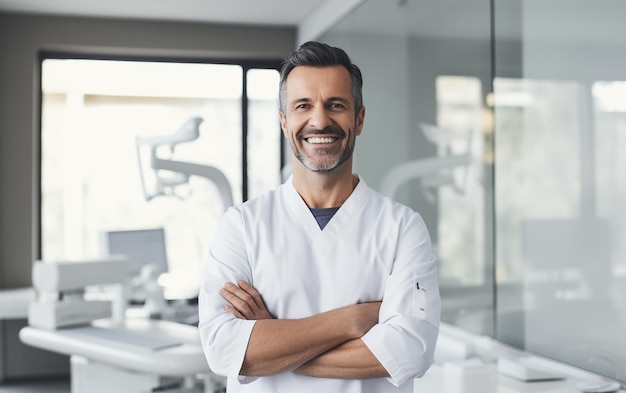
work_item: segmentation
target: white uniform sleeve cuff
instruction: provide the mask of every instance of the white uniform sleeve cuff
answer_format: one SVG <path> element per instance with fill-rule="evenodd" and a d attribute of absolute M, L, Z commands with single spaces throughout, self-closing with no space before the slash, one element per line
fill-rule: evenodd
<path fill-rule="evenodd" d="M 230 369 L 227 370 L 227 375 L 229 378 L 236 379 L 238 382 L 243 384 L 251 382 L 256 378 L 241 376 L 240 374 L 251 333 L 256 321 L 252 320 L 245 320 L 240 322 L 236 333 L 232 339 L 232 362 L 230 362 Z"/>
<path fill-rule="evenodd" d="M 387 380 L 395 386 L 400 386 L 408 381 L 421 376 L 426 372 L 432 363 L 438 333 L 438 329 L 425 320 L 412 319 L 399 321 L 395 325 L 381 324 L 375 326 L 361 338 L 364 343 L 390 375 Z"/>

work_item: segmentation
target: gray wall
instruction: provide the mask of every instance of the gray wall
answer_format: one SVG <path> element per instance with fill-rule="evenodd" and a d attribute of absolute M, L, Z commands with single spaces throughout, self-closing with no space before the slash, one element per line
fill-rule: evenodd
<path fill-rule="evenodd" d="M 0 288 L 30 286 L 31 264 L 38 254 L 39 220 L 39 74 L 38 52 L 53 51 L 106 55 L 148 56 L 190 58 L 280 59 L 292 51 L 295 45 L 296 29 L 287 27 L 265 27 L 141 21 L 42 16 L 0 13 Z"/>

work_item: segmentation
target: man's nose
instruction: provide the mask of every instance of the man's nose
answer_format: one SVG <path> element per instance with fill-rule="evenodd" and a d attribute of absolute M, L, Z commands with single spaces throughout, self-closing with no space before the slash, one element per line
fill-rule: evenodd
<path fill-rule="evenodd" d="M 322 130 L 332 124 L 331 120 L 326 110 L 323 106 L 317 106 L 311 111 L 311 115 L 309 121 L 309 126 L 314 128 L 318 130 Z"/>

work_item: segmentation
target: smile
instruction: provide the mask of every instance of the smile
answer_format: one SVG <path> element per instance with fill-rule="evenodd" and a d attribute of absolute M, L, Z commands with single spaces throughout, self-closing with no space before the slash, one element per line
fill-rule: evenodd
<path fill-rule="evenodd" d="M 331 137 L 311 137 L 305 139 L 308 143 L 317 144 L 331 143 L 338 139 L 339 138 Z"/>

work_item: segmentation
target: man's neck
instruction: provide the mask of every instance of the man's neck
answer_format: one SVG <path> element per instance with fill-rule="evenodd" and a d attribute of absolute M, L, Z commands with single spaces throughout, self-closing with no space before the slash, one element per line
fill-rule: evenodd
<path fill-rule="evenodd" d="M 320 208 L 339 207 L 347 200 L 358 183 L 358 176 L 351 174 L 351 166 L 346 165 L 346 168 L 338 168 L 331 172 L 327 173 L 319 173 L 313 172 L 305 168 L 294 168 L 293 181 L 294 186 L 309 208 Z"/>

